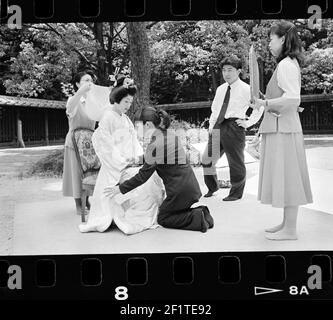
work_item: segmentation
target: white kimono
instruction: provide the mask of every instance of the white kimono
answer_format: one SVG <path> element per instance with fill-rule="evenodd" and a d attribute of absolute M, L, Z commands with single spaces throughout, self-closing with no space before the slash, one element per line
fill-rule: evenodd
<path fill-rule="evenodd" d="M 88 232 L 93 231 L 104 232 L 111 224 L 113 220 L 116 224 L 124 233 L 129 234 L 140 232 L 146 229 L 157 227 L 157 217 L 158 209 L 164 198 L 164 186 L 159 176 L 155 173 L 146 183 L 130 192 L 125 195 L 119 194 L 112 198 L 104 196 L 103 191 L 106 186 L 114 186 L 132 177 L 139 171 L 139 167 L 131 167 L 127 168 L 130 158 L 138 158 L 143 152 L 132 123 L 128 117 L 124 114 L 120 115 L 110 107 L 105 111 L 97 129 L 94 133 L 92 139 L 94 148 L 101 162 L 101 168 L 97 178 L 93 196 L 91 199 L 91 207 L 87 223 L 79 226 L 80 232 Z"/>

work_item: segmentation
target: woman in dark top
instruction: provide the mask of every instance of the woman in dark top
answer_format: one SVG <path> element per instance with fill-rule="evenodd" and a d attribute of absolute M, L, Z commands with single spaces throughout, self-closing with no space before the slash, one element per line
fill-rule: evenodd
<path fill-rule="evenodd" d="M 194 230 L 204 232 L 213 227 L 213 220 L 206 206 L 201 206 L 194 208 L 190 207 L 198 201 L 202 194 L 197 180 L 191 167 L 186 158 L 185 152 L 178 138 L 172 130 L 167 130 L 170 125 L 170 119 L 168 114 L 164 111 L 157 111 L 153 107 L 149 107 L 143 110 L 140 119 L 144 122 L 145 131 L 152 132 L 151 139 L 144 156 L 144 163 L 142 167 L 136 175 L 118 186 L 105 188 L 105 194 L 109 196 L 113 196 L 119 193 L 125 194 L 146 182 L 156 169 L 156 171 L 163 181 L 166 191 L 166 198 L 160 206 L 158 216 L 158 222 L 162 227 L 179 229 Z"/>

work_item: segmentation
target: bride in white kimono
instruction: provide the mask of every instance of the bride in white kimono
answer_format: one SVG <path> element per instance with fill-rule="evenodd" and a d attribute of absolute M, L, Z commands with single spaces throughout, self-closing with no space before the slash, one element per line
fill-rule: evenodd
<path fill-rule="evenodd" d="M 91 200 L 91 207 L 87 223 L 79 226 L 80 232 L 88 232 L 93 231 L 104 232 L 111 225 L 112 221 L 126 234 L 131 234 L 143 231 L 143 230 L 157 227 L 157 217 L 158 209 L 164 198 L 164 189 L 163 184 L 159 176 L 155 174 L 142 186 L 125 195 L 120 195 L 113 198 L 106 197 L 103 193 L 105 186 L 116 185 L 134 176 L 138 171 L 139 167 L 131 167 L 131 164 L 139 161 L 139 157 L 143 155 L 143 150 L 138 140 L 136 132 L 132 123 L 125 113 L 127 112 L 130 107 L 137 88 L 134 86 L 123 85 L 113 90 L 114 104 L 106 109 L 92 138 L 94 148 L 101 162 L 101 168 L 97 178 L 93 196 Z"/>

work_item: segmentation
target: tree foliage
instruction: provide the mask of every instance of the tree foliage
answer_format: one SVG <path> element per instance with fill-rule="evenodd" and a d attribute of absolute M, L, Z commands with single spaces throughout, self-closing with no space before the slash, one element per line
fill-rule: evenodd
<path fill-rule="evenodd" d="M 192 98 L 194 100 L 203 100 L 207 99 L 221 82 L 219 65 L 223 57 L 227 55 L 233 55 L 241 57 L 246 65 L 245 57 L 248 49 L 249 41 L 247 32 L 240 25 L 235 22 L 228 23 L 221 21 L 200 21 L 196 22 L 162 22 L 154 26 L 150 36 L 152 64 L 152 97 L 160 103 L 166 102 L 187 101 Z"/>
<path fill-rule="evenodd" d="M 333 93 L 333 48 L 329 48 L 321 49 L 316 48 L 307 56 L 307 66 L 303 70 L 303 87 L 305 92 L 314 94 L 319 93 Z"/>
<path fill-rule="evenodd" d="M 268 31 L 274 20 L 243 20 L 241 21 L 181 21 L 147 22 L 141 30 L 142 38 L 134 37 L 129 41 L 129 25 L 124 23 L 107 22 L 103 23 L 56 23 L 25 24 L 21 30 L 10 30 L 4 25 L 0 25 L 0 94 L 53 99 L 66 99 L 65 94 L 68 90 L 68 84 L 78 70 L 91 69 L 96 73 L 100 85 L 111 85 L 109 77 L 114 71 L 116 67 L 120 67 L 121 72 L 131 74 L 135 79 L 141 91 L 143 87 L 144 97 L 140 97 L 138 105 L 149 104 L 149 99 L 154 103 L 169 103 L 206 100 L 212 98 L 218 85 L 223 82 L 219 64 L 226 55 L 234 55 L 242 59 L 244 66 L 243 79 L 248 80 L 247 60 L 250 45 L 254 44 L 263 73 L 263 88 L 267 83 L 277 63 L 268 50 Z M 306 63 L 303 69 L 303 93 L 325 93 L 332 92 L 332 71 L 333 19 L 323 20 L 323 26 L 321 30 L 309 28 L 305 19 L 292 20 L 297 26 L 305 49 Z M 145 33 L 147 37 L 148 46 L 140 46 Z M 136 71 L 132 70 L 133 61 L 141 61 L 145 64 L 136 63 Z M 139 70 L 143 64 L 149 67 Z M 142 57 L 137 56 L 141 51 Z"/>
<path fill-rule="evenodd" d="M 7 94 L 31 97 L 36 97 L 54 99 L 64 98 L 61 88 L 61 83 L 67 83 L 71 81 L 76 72 L 86 69 L 91 69 L 96 73 L 99 84 L 110 85 L 109 77 L 114 71 L 115 67 L 127 68 L 129 63 L 127 36 L 124 23 L 71 23 L 69 24 L 44 24 L 24 25 L 22 29 L 14 33 L 2 26 L 0 35 L 3 41 L 0 50 L 0 65 L 3 69 L 2 84 L 4 90 Z"/>

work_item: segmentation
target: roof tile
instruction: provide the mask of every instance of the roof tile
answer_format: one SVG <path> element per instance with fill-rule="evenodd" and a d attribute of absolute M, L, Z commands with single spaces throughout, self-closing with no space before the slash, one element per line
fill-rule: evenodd
<path fill-rule="evenodd" d="M 43 99 L 30 98 L 18 97 L 8 96 L 4 95 L 0 95 L 0 106 L 17 106 L 30 107 L 39 108 L 60 109 L 65 109 L 66 107 L 66 101 L 49 100 Z"/>

